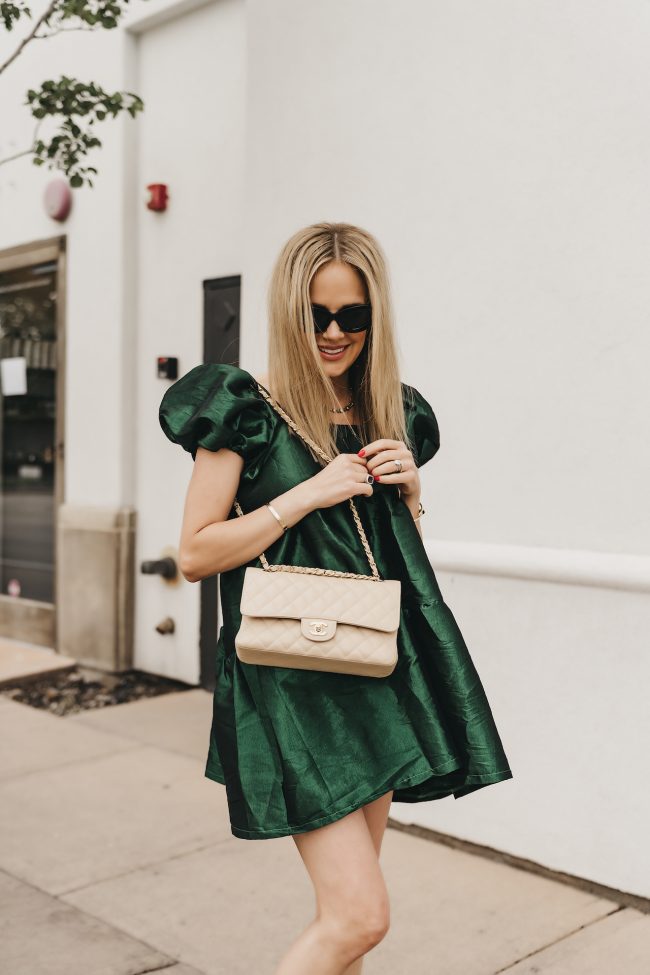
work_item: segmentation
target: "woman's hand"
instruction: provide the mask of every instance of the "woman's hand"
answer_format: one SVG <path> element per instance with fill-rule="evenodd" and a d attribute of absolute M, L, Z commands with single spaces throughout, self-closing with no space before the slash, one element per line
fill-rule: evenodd
<path fill-rule="evenodd" d="M 302 484 L 309 489 L 312 505 L 319 508 L 332 506 L 353 496 L 360 495 L 372 495 L 373 487 L 367 480 L 369 471 L 365 460 L 356 454 L 340 453 L 321 470 Z"/>
<path fill-rule="evenodd" d="M 359 456 L 367 462 L 367 470 L 381 483 L 399 485 L 401 495 L 416 499 L 416 504 L 421 492 L 421 487 L 418 469 L 412 454 L 403 442 L 384 438 L 372 442 L 359 451 Z M 394 460 L 401 460 L 402 470 L 398 471 Z"/>

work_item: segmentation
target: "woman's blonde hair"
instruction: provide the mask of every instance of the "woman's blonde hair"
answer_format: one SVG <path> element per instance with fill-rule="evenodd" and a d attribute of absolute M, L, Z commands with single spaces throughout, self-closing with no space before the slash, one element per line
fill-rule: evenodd
<path fill-rule="evenodd" d="M 372 324 L 361 352 L 350 370 L 350 380 L 363 444 L 384 437 L 403 441 L 409 445 L 405 418 L 387 263 L 380 245 L 370 233 L 352 224 L 321 222 L 296 231 L 284 245 L 273 268 L 268 294 L 269 340 L 269 382 L 273 395 L 298 426 L 305 432 L 332 458 L 337 455 L 336 432 L 324 403 L 339 406 L 333 386 L 323 367 L 318 350 L 311 309 L 310 288 L 312 278 L 321 267 L 331 261 L 345 262 L 359 273 L 372 307 Z"/>

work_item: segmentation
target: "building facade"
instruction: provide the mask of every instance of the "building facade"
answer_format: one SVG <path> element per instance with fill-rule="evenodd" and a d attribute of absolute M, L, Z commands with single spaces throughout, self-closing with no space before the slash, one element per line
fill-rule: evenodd
<path fill-rule="evenodd" d="M 645 121 L 649 77 L 646 4 L 453 4 L 277 0 L 139 3 L 119 30 L 65 35 L 28 48 L 3 77 L 2 157 L 27 145 L 34 127 L 21 102 L 30 85 L 62 71 L 142 95 L 144 114 L 104 123 L 95 189 L 76 190 L 67 220 L 48 217 L 42 194 L 57 175 L 24 159 L 0 167 L 0 283 L 3 481 L 1 633 L 110 668 L 132 667 L 210 686 L 210 653 L 219 619 L 215 579 L 196 585 L 163 574 L 175 557 L 191 458 L 164 439 L 156 413 L 174 359 L 180 375 L 206 358 L 222 357 L 254 372 L 265 369 L 265 296 L 271 265 L 283 241 L 300 226 L 319 220 L 345 220 L 362 225 L 379 237 L 390 263 L 404 378 L 431 401 L 440 423 L 442 450 L 422 472 L 427 550 L 486 686 L 513 768 L 514 780 L 459 801 L 393 806 L 392 815 L 646 897 L 649 872 L 643 854 L 650 796 L 642 773 L 650 724 L 646 699 L 650 670 L 649 389 L 645 377 L 650 338 L 647 327 L 650 139 Z M 149 209 L 154 184 L 168 187 L 167 209 Z"/>

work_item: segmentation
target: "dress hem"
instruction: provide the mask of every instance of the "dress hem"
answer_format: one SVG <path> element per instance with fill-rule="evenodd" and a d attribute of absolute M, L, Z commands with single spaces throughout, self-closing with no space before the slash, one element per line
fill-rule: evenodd
<path fill-rule="evenodd" d="M 362 799 L 317 819 L 293 827 L 287 826 L 269 830 L 248 830 L 231 824 L 231 832 L 236 837 L 249 840 L 275 838 L 311 831 L 336 821 L 378 798 L 387 792 L 400 790 L 412 785 L 417 785 L 437 774 L 444 774 L 463 767 L 456 758 L 428 770 L 424 773 L 417 773 L 406 778 L 391 786 L 385 786 Z M 490 784 L 514 777 L 510 768 L 489 773 L 470 775 L 466 778 L 463 788 L 470 792 L 482 785 Z M 430 801 L 435 798 L 444 798 L 453 794 L 455 799 L 467 793 L 461 790 L 451 790 L 445 796 L 408 798 L 401 798 L 393 801 L 406 802 Z M 224 778 L 213 770 L 206 767 L 204 776 L 225 786 Z"/>

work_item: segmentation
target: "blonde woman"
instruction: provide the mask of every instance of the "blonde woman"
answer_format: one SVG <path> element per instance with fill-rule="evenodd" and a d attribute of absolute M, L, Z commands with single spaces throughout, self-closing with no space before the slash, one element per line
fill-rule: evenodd
<path fill-rule="evenodd" d="M 452 612 L 444 601 L 422 543 L 420 467 L 439 450 L 439 428 L 431 406 L 416 389 L 401 382 L 385 257 L 373 235 L 346 223 L 318 223 L 296 232 L 281 249 L 270 282 L 268 372 L 256 377 L 232 364 L 198 364 L 166 391 L 158 414 L 166 436 L 192 454 L 194 465 L 186 497 L 179 553 L 181 573 L 191 583 L 219 573 L 223 621 L 218 636 L 213 718 L 205 775 L 226 786 L 232 834 L 245 840 L 292 836 L 315 889 L 316 915 L 278 963 L 275 975 L 359 975 L 364 955 L 384 937 L 389 927 L 389 898 L 378 858 L 391 802 L 418 802 L 465 794 L 513 777 L 482 684 Z M 264 552 L 269 562 L 368 573 L 368 563 L 347 500 L 354 499 L 381 577 L 402 580 L 397 666 L 384 678 L 242 663 L 235 654 L 234 638 L 241 621 L 239 605 L 245 569 Z M 330 458 L 325 464 L 297 437 L 259 391 L 257 381 Z M 236 496 L 245 514 L 238 517 L 232 505 Z"/>

